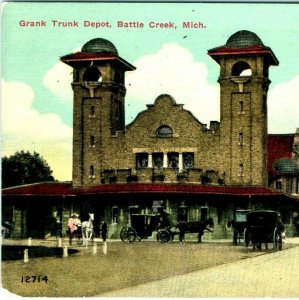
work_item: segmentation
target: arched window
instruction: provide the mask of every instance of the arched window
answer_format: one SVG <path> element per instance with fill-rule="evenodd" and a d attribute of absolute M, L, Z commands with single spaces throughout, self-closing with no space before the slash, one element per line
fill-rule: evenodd
<path fill-rule="evenodd" d="M 169 126 L 165 125 L 161 126 L 157 129 L 156 134 L 157 137 L 161 137 L 163 138 L 167 137 L 171 137 L 173 136 L 173 132 L 171 128 Z"/>
<path fill-rule="evenodd" d="M 235 76 L 250 76 L 252 75 L 252 71 L 250 65 L 247 63 L 243 61 L 242 61 L 235 63 L 232 69 L 232 75 Z"/>

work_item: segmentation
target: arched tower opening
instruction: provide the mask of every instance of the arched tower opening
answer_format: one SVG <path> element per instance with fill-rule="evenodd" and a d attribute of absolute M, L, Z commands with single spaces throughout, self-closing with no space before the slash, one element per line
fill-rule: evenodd
<path fill-rule="evenodd" d="M 102 77 L 101 73 L 99 69 L 95 67 L 88 67 L 84 73 L 83 76 L 83 81 L 86 82 L 100 82 L 102 81 Z"/>
<path fill-rule="evenodd" d="M 252 70 L 250 66 L 247 62 L 241 61 L 239 61 L 233 65 L 231 75 L 234 76 L 252 76 Z"/>

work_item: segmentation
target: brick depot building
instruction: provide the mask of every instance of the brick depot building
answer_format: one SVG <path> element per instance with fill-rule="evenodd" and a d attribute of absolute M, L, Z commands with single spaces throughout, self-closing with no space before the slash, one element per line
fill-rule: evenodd
<path fill-rule="evenodd" d="M 209 50 L 208 54 L 220 66 L 220 121 L 211 121 L 208 127 L 196 118 L 170 95 L 164 94 L 159 96 L 129 124 L 125 126 L 125 72 L 135 70 L 134 66 L 119 56 L 116 48 L 110 41 L 100 38 L 94 39 L 86 43 L 79 52 L 63 56 L 61 60 L 73 68 L 73 79 L 72 86 L 74 95 L 73 118 L 73 177 L 71 183 L 42 183 L 12 188 L 3 190 L 3 216 L 14 223 L 13 236 L 45 236 L 50 230 L 49 221 L 53 211 L 57 211 L 65 228 L 68 217 L 75 212 L 84 220 L 88 212 L 94 211 L 96 224 L 103 217 L 109 225 L 109 236 L 118 239 L 120 229 L 126 225 L 131 213 L 151 213 L 161 206 L 169 212 L 174 224 L 180 220 L 192 221 L 213 217 L 215 224 L 214 238 L 229 237 L 226 223 L 237 208 L 259 208 L 279 210 L 290 234 L 295 233 L 294 220 L 298 215 L 298 163 L 292 154 L 298 141 L 298 135 L 267 135 L 267 93 L 269 86 L 269 66 L 278 66 L 278 61 L 271 48 L 267 47 L 256 34 L 248 31 L 239 31 L 232 35 L 223 46 Z M 281 182 L 286 185 L 288 181 L 282 171 L 288 163 L 276 163 L 282 159 L 292 162 L 293 168 L 291 174 L 292 188 L 289 194 L 284 193 Z"/>

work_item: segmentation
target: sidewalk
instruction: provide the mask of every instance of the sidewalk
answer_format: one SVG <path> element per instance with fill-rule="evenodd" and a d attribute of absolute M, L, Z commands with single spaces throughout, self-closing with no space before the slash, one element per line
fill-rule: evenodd
<path fill-rule="evenodd" d="M 214 297 L 228 298 L 235 297 L 244 297 L 248 298 L 257 297 L 269 297 L 278 298 L 299 297 L 299 247 L 295 247 L 290 249 L 256 257 L 195 272 L 145 284 L 133 287 L 98 295 L 98 297 L 180 297 L 186 298 L 191 297 Z M 298 238 L 286 240 L 289 243 L 298 243 Z"/>

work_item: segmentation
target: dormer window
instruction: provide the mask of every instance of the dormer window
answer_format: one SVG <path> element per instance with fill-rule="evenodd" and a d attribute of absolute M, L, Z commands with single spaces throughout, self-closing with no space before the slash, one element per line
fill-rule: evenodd
<path fill-rule="evenodd" d="M 156 132 L 156 136 L 160 138 L 168 138 L 173 136 L 173 132 L 171 128 L 172 127 L 166 126 L 168 125 L 163 125 L 158 128 Z"/>

